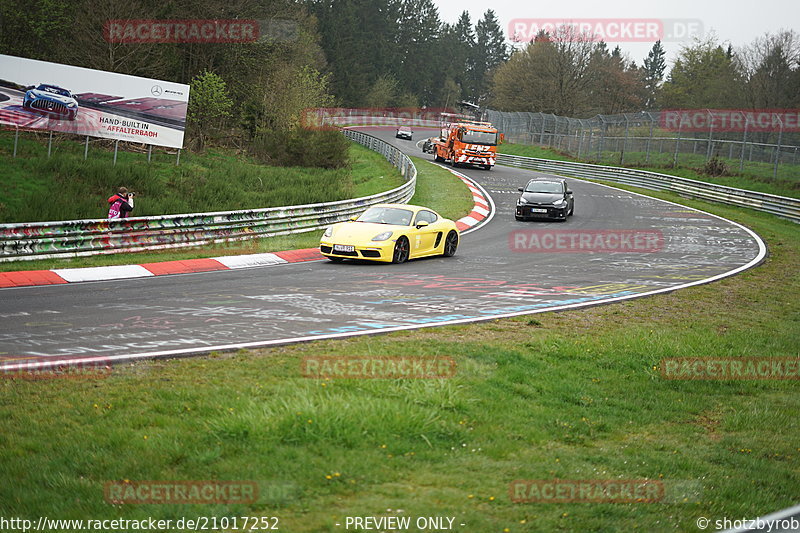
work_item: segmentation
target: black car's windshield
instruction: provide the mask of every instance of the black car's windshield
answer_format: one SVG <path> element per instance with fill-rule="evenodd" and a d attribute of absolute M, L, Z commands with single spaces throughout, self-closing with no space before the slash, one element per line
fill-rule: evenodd
<path fill-rule="evenodd" d="M 50 93 L 69 97 L 70 93 L 67 90 L 47 85 L 40 85 L 37 90 Z"/>
<path fill-rule="evenodd" d="M 371 207 L 360 216 L 358 217 L 357 222 L 364 222 L 406 226 L 410 225 L 413 216 L 413 212 L 409 210 L 399 208 L 383 207 Z"/>
<path fill-rule="evenodd" d="M 563 188 L 560 183 L 548 182 L 535 182 L 533 183 L 529 183 L 525 189 L 525 192 L 534 193 L 541 193 L 558 194 L 563 192 Z"/>
<path fill-rule="evenodd" d="M 461 140 L 465 143 L 487 145 L 497 145 L 497 133 L 471 130 L 465 130 L 462 135 Z"/>

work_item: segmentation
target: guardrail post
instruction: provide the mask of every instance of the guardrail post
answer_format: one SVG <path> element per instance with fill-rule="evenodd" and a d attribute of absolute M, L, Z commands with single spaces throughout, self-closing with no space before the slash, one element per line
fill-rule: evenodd
<path fill-rule="evenodd" d="M 177 151 L 176 161 L 176 165 L 177 167 L 180 163 L 180 157 L 181 151 L 180 147 Z"/>
<path fill-rule="evenodd" d="M 118 146 L 119 140 L 116 140 L 115 142 L 114 149 L 113 164 L 115 167 L 117 160 L 118 150 Z"/>
<path fill-rule="evenodd" d="M 13 157 L 15 158 L 17 154 L 17 150 L 19 133 L 19 127 L 15 125 L 15 135 L 13 151 Z"/>
<path fill-rule="evenodd" d="M 48 158 L 52 157 L 51 156 L 52 146 L 52 140 L 53 134 L 52 129 L 49 133 L 48 152 Z"/>
<path fill-rule="evenodd" d="M 152 149 L 152 145 L 148 145 L 147 160 L 149 164 L 151 161 Z"/>

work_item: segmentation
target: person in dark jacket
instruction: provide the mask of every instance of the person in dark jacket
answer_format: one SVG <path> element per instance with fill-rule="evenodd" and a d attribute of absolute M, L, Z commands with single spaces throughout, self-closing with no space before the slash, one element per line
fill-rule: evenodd
<path fill-rule="evenodd" d="M 134 209 L 134 199 L 135 193 L 131 192 L 129 193 L 126 187 L 120 187 L 118 193 L 108 198 L 109 208 L 108 219 L 112 219 L 127 218 L 129 213 Z"/>

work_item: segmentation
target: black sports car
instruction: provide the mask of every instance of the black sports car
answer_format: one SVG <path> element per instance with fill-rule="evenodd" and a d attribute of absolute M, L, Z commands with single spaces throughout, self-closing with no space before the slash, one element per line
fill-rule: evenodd
<path fill-rule="evenodd" d="M 517 189 L 522 193 L 516 204 L 515 216 L 516 220 L 523 220 L 537 218 L 544 218 L 564 220 L 574 212 L 574 200 L 573 193 L 568 187 L 566 180 L 557 178 L 549 178 L 545 179 L 531 179 L 524 188 Z"/>

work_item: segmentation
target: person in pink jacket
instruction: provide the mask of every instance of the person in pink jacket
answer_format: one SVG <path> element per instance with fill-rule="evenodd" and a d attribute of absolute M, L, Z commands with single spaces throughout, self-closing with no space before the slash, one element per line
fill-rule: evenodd
<path fill-rule="evenodd" d="M 129 214 L 134 208 L 134 199 L 135 193 L 131 192 L 129 193 L 126 187 L 120 187 L 117 194 L 115 194 L 108 198 L 109 208 L 108 219 L 112 219 L 127 218 Z"/>

